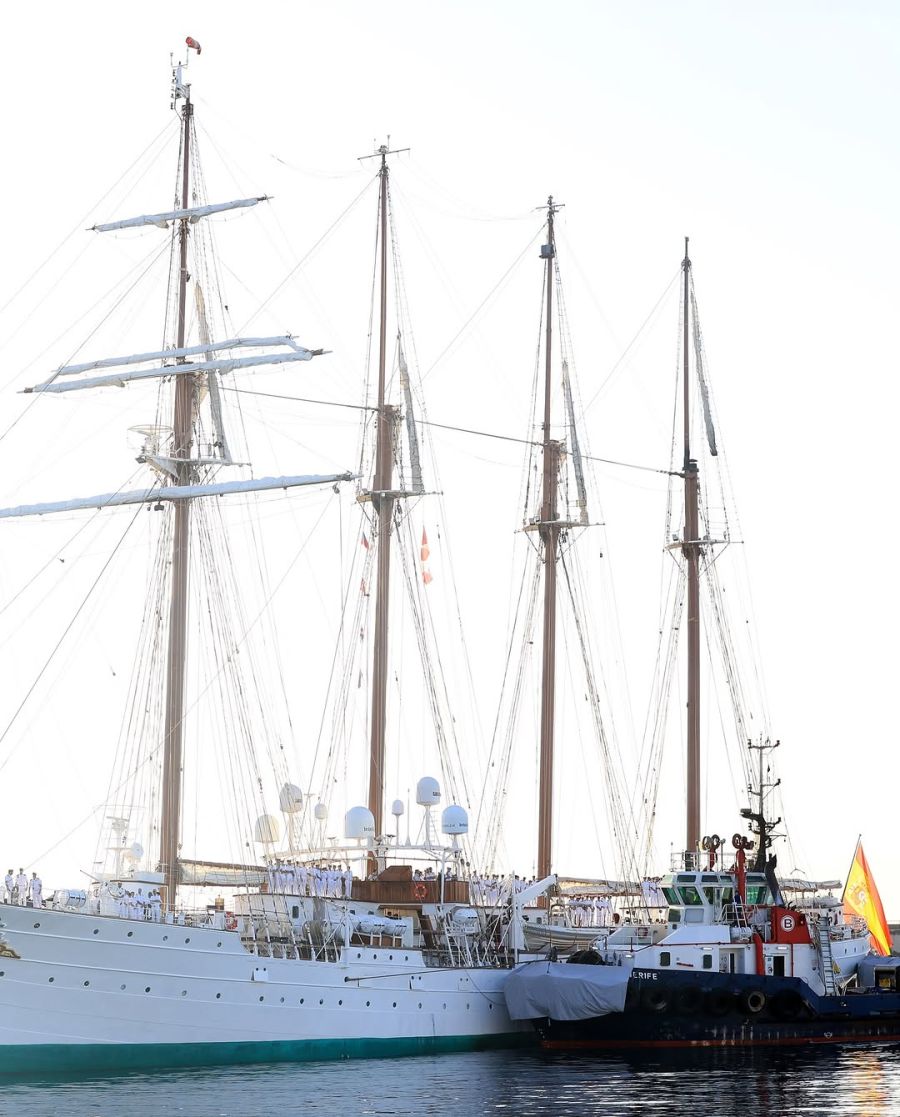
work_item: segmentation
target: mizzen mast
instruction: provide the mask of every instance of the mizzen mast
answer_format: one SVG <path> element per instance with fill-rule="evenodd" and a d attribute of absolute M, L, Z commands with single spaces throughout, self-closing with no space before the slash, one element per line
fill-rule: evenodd
<path fill-rule="evenodd" d="M 691 263 L 688 251 L 689 238 L 685 237 L 685 257 L 682 263 L 684 288 L 683 297 L 683 394 L 684 450 L 683 469 L 685 512 L 682 548 L 687 570 L 687 634 L 688 652 L 687 675 L 687 753 L 686 776 L 687 802 L 685 852 L 691 859 L 696 855 L 701 837 L 700 797 L 700 628 L 699 571 L 700 556 L 699 519 L 699 478 L 697 461 L 691 457 L 690 440 L 690 390 L 689 367 L 690 333 L 690 289 Z"/>
<path fill-rule="evenodd" d="M 562 443 L 551 438 L 552 303 L 555 257 L 554 215 L 559 207 L 550 195 L 547 202 L 547 243 L 541 247 L 541 256 L 546 262 L 546 308 L 544 410 L 542 429 L 543 456 L 541 513 L 538 529 L 543 546 L 544 588 L 539 783 L 537 876 L 541 880 L 550 874 L 552 850 L 554 738 L 557 592 L 557 555 L 561 526 L 557 504 L 558 480 Z"/>

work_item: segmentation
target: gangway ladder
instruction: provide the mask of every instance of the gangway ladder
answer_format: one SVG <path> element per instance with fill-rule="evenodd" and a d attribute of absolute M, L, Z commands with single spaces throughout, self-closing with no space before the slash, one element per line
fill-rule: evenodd
<path fill-rule="evenodd" d="M 821 974 L 827 995 L 837 995 L 837 988 L 835 978 L 835 969 L 830 936 L 829 925 L 820 923 L 817 928 L 821 969 Z"/>

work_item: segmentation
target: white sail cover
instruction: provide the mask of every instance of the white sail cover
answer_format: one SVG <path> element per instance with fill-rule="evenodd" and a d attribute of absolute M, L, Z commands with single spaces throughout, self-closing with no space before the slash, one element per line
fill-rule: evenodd
<path fill-rule="evenodd" d="M 631 975 L 632 963 L 620 966 L 589 965 L 568 963 L 530 962 L 517 966 L 506 981 L 504 991 L 508 1013 L 515 1020 L 547 1018 L 560 1021 L 583 1020 L 624 1010 L 628 982 Z"/>
<path fill-rule="evenodd" d="M 321 484 L 330 484 L 355 479 L 356 475 L 347 472 L 335 475 L 315 475 L 268 477 L 249 480 L 185 486 L 169 486 L 110 493 L 56 502 L 18 506 L 0 509 L 0 518 L 18 518 L 62 512 L 144 503 L 170 502 L 201 497 L 271 490 Z"/>
<path fill-rule="evenodd" d="M 202 217 L 221 212 L 255 206 L 260 202 L 269 200 L 269 195 L 255 197 L 170 211 L 156 214 L 142 215 L 114 222 L 91 226 L 91 231 L 105 232 L 152 225 L 164 229 L 168 227 L 169 222 L 185 219 L 193 223 Z"/>
<path fill-rule="evenodd" d="M 173 365 L 165 365 L 147 369 L 131 369 L 103 376 L 71 381 L 52 380 L 24 389 L 24 393 L 59 394 L 91 388 L 110 386 L 123 386 L 127 382 L 162 377 L 210 372 L 226 374 L 241 368 L 266 365 L 277 365 L 310 360 L 315 356 L 322 354 L 322 350 L 309 350 L 298 347 L 291 353 L 271 353 L 252 356 Z"/>
<path fill-rule="evenodd" d="M 292 334 L 275 337 L 255 338 L 237 338 L 185 347 L 151 351 L 144 353 L 100 359 L 80 364 L 59 366 L 55 371 L 56 376 L 76 374 L 97 369 L 167 360 L 210 353 L 236 348 L 258 348 L 286 346 L 296 351 L 309 351 L 296 344 Z"/>

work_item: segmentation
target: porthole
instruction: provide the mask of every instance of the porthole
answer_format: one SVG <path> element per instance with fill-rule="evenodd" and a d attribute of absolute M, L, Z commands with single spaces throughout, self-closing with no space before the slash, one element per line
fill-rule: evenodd
<path fill-rule="evenodd" d="M 375 954 L 373 954 L 373 959 L 377 959 L 377 953 Z"/>
<path fill-rule="evenodd" d="M 221 993 L 219 992 L 220 993 L 216 993 L 216 999 L 221 999 Z"/>
<path fill-rule="evenodd" d="M 395 1008 L 397 1007 L 397 1002 L 393 1002 L 392 1007 Z"/>
<path fill-rule="evenodd" d="M 150 993 L 151 989 L 151 987 L 145 987 L 145 993 Z"/>
<path fill-rule="evenodd" d="M 339 999 L 338 1001 L 338 1005 L 341 1006 L 343 1003 L 342 999 Z"/>
<path fill-rule="evenodd" d="M 299 1000 L 299 1004 L 303 1005 L 302 1004 L 304 1003 L 304 999 L 302 996 Z"/>
<path fill-rule="evenodd" d="M 168 941 L 168 934 L 164 935 L 162 941 Z"/>
<path fill-rule="evenodd" d="M 133 933 L 135 933 L 131 930 L 127 932 L 127 937 L 133 937 Z"/>
<path fill-rule="evenodd" d="M 182 990 L 181 995 L 183 997 L 185 997 L 187 994 L 187 990 Z"/>
<path fill-rule="evenodd" d="M 126 986 L 127 985 L 123 984 L 120 986 L 120 990 L 124 991 L 126 990 Z"/>
<path fill-rule="evenodd" d="M 217 948 L 221 948 L 223 944 L 222 944 L 221 940 L 220 942 L 217 942 Z"/>
<path fill-rule="evenodd" d="M 100 934 L 99 933 L 99 928 L 97 928 L 93 930 L 93 934 L 96 935 Z"/>
<path fill-rule="evenodd" d="M 283 997 L 280 998 L 280 1003 L 282 1003 L 282 1005 L 285 1001 L 285 998 Z"/>
<path fill-rule="evenodd" d="M 366 1007 L 370 1007 L 371 1002 L 370 1001 L 366 1001 Z M 49 980 L 53 980 L 52 978 Z"/>
<path fill-rule="evenodd" d="M 468 1002 L 466 1005 L 466 1009 L 468 1010 L 470 1009 L 470 1005 Z"/>
<path fill-rule="evenodd" d="M 393 955 L 389 955 L 389 960 L 393 961 Z"/>
<path fill-rule="evenodd" d="M 259 1002 L 263 1002 L 264 1000 L 264 996 L 260 995 L 258 999 L 259 999 Z"/>
<path fill-rule="evenodd" d="M 360 959 L 362 958 L 361 952 L 358 952 L 357 954 L 357 958 Z"/>
<path fill-rule="evenodd" d="M 33 925 L 34 929 L 39 929 L 41 925 L 40 924 L 39 922 Z"/>
<path fill-rule="evenodd" d="M 191 943 L 189 942 L 191 941 L 190 937 L 186 937 L 188 938 L 185 938 L 185 944 Z"/>
<path fill-rule="evenodd" d="M 324 1000 L 322 999 L 320 999 L 319 1002 L 320 1005 L 322 1005 L 324 1004 Z"/>
<path fill-rule="evenodd" d="M 446 1002 L 445 1001 L 442 1005 L 442 1007 L 445 1011 L 447 1007 L 447 1006 Z"/>
<path fill-rule="evenodd" d="M 422 1004 L 420 1001 L 418 1004 L 418 1009 L 422 1009 Z"/>
<path fill-rule="evenodd" d="M 89 980 L 85 980 L 83 983 L 84 988 L 85 987 L 89 987 L 90 983 Z"/>
<path fill-rule="evenodd" d="M 48 982 L 51 983 L 55 982 L 55 978 L 51 976 L 51 977 L 48 978 Z"/>

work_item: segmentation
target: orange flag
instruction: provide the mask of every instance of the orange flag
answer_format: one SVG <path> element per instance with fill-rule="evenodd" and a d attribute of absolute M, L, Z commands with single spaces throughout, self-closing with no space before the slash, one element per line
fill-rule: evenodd
<path fill-rule="evenodd" d="M 881 955 L 891 955 L 892 939 L 879 894 L 865 856 L 860 839 L 858 842 L 842 898 L 845 915 L 849 916 L 858 915 L 868 924 L 872 946 L 875 952 Z"/>
<path fill-rule="evenodd" d="M 430 550 L 425 529 L 423 528 L 422 538 L 420 550 L 420 556 L 422 576 L 422 580 L 425 585 L 431 584 L 432 578 L 428 565 L 428 561 L 430 556 Z"/>

